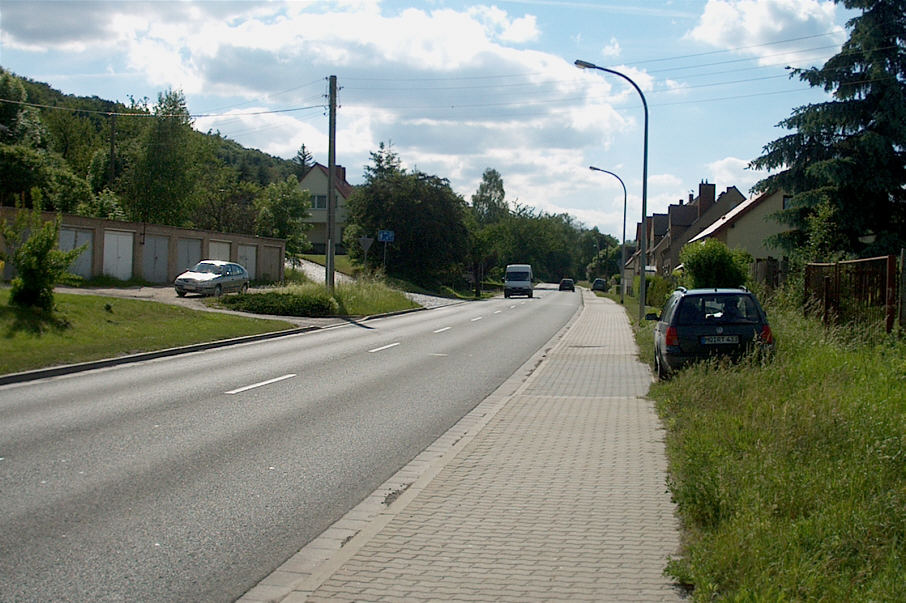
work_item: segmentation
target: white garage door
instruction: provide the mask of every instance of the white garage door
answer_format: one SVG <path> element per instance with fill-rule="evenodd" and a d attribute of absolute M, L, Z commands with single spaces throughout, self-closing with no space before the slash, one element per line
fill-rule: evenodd
<path fill-rule="evenodd" d="M 87 243 L 87 246 L 73 263 L 69 266 L 69 272 L 80 276 L 87 279 L 92 278 L 93 236 L 93 231 L 61 227 L 59 235 L 60 240 L 59 245 L 61 251 L 69 251 Z"/>
<path fill-rule="evenodd" d="M 169 238 L 165 236 L 155 235 L 148 235 L 145 239 L 142 267 L 142 275 L 145 280 L 155 283 L 163 283 L 168 282 L 168 252 Z"/>
<path fill-rule="evenodd" d="M 214 259 L 226 261 L 230 261 L 230 243 L 221 241 L 210 241 L 209 246 L 209 259 Z"/>
<path fill-rule="evenodd" d="M 128 280 L 132 277 L 133 255 L 133 233 L 118 231 L 104 231 L 104 249 L 103 274 L 122 280 Z"/>
<path fill-rule="evenodd" d="M 249 273 L 249 277 L 252 281 L 256 279 L 257 247 L 250 245 L 238 245 L 238 263 L 245 267 Z"/>
<path fill-rule="evenodd" d="M 177 243 L 177 272 L 180 273 L 191 268 L 201 260 L 201 247 L 202 241 L 199 239 L 179 239 Z"/>

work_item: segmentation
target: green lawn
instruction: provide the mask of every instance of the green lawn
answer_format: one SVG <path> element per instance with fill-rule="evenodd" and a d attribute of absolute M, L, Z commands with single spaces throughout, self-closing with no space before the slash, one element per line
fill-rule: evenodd
<path fill-rule="evenodd" d="M 775 355 L 769 360 L 754 358 L 736 365 L 704 362 L 683 371 L 670 381 L 654 385 L 650 390 L 666 428 L 670 473 L 669 486 L 684 525 L 684 551 L 668 568 L 672 576 L 694 587 L 693 598 L 698 601 L 903 601 L 906 573 L 906 343 L 877 330 L 850 326 L 827 329 L 816 320 L 804 318 L 800 310 L 767 308 L 776 340 Z M 638 330 L 641 340 L 652 339 L 650 322 Z"/>
<path fill-rule="evenodd" d="M 54 294 L 56 310 L 51 318 L 8 306 L 9 288 L 0 288 L 0 331 L 3 352 L 0 356 L 0 375 L 47 367 L 88 361 L 235 337 L 276 331 L 291 328 L 291 324 L 281 321 L 241 317 L 229 314 L 191 310 L 183 307 L 147 301 L 76 294 Z"/>

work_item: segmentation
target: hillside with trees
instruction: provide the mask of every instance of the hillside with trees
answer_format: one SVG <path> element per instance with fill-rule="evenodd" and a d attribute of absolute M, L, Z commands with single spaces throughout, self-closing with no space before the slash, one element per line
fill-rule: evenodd
<path fill-rule="evenodd" d="M 299 164 L 246 148 L 216 132 L 196 132 L 182 92 L 170 90 L 160 93 L 153 106 L 149 99 L 130 98 L 127 104 L 90 97 L 68 96 L 46 85 L 0 70 L 0 205 L 31 207 L 38 194 L 44 209 L 97 217 L 152 222 L 175 226 L 254 234 L 258 230 L 256 200 L 265 195 L 268 186 L 281 184 L 299 172 Z"/>

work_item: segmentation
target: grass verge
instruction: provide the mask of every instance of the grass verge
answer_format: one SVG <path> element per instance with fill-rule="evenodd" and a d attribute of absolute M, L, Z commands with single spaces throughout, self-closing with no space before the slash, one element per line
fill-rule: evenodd
<path fill-rule="evenodd" d="M 391 288 L 377 280 L 360 279 L 354 283 L 340 283 L 335 286 L 333 295 L 330 295 L 324 285 L 311 282 L 299 283 L 275 288 L 265 292 L 225 296 L 215 303 L 236 310 L 256 313 L 289 316 L 362 316 L 391 313 L 420 307 L 402 292 Z"/>
<path fill-rule="evenodd" d="M 671 381 L 654 385 L 650 393 L 667 428 L 670 487 L 684 526 L 684 550 L 681 557 L 672 560 L 667 571 L 679 581 L 694 586 L 694 600 L 780 600 L 877 601 L 902 600 L 906 574 L 906 344 L 882 333 L 848 328 L 828 329 L 796 312 L 773 309 L 770 316 L 777 343 L 774 357 L 768 362 L 752 358 L 739 364 L 703 363 L 682 371 Z M 651 340 L 650 324 L 638 330 L 639 340 Z"/>
<path fill-rule="evenodd" d="M 3 351 L 0 355 L 0 374 L 5 374 L 125 355 L 241 336 L 282 330 L 293 326 L 283 321 L 249 318 L 214 312 L 195 311 L 177 306 L 147 301 L 76 294 L 55 293 L 55 311 L 50 315 L 8 306 L 9 288 L 1 288 L 0 293 L 0 329 Z"/>

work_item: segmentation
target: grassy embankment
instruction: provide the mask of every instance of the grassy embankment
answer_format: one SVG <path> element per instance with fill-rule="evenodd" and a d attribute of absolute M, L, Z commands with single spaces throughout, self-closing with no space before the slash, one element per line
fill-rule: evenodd
<path fill-rule="evenodd" d="M 777 344 L 773 359 L 763 362 L 751 359 L 738 365 L 704 364 L 687 369 L 668 382 L 653 385 L 650 392 L 667 429 L 670 487 L 684 526 L 684 552 L 669 565 L 670 575 L 694 587 L 695 600 L 785 601 L 790 600 L 867 601 L 903 600 L 906 581 L 906 343 L 882 332 L 852 327 L 824 328 L 818 321 L 802 317 L 801 311 L 767 307 Z M 637 330 L 644 361 L 651 361 L 651 322 Z M 635 306 L 627 302 L 630 316 L 636 317 Z"/>
<path fill-rule="evenodd" d="M 195 311 L 178 306 L 140 300 L 73 294 L 55 293 L 56 312 L 50 317 L 27 310 L 20 310 L 8 305 L 9 288 L 0 288 L 0 325 L 3 352 L 0 356 L 0 375 L 52 366 L 82 362 L 235 337 L 282 330 L 293 326 L 283 321 L 241 317 L 222 313 Z"/>
<path fill-rule="evenodd" d="M 0 328 L 4 337 L 0 357 L 0 375 L 64 364 L 69 364 L 287 329 L 294 325 L 281 320 L 273 320 L 193 310 L 178 306 L 142 300 L 87 295 L 55 293 L 55 310 L 52 317 L 8 306 L 9 288 L 0 288 Z M 324 286 L 308 282 L 300 274 L 291 274 L 292 284 L 255 294 L 225 296 L 219 300 L 208 298 L 207 303 L 260 314 L 307 316 L 361 316 L 387 313 L 419 307 L 400 292 L 374 280 L 336 286 L 333 297 L 328 295 Z"/>

